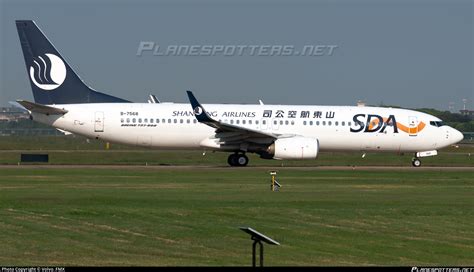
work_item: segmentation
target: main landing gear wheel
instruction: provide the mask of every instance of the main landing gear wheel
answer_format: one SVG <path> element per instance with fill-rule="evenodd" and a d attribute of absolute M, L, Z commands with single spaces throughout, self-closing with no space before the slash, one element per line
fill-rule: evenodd
<path fill-rule="evenodd" d="M 244 154 L 240 154 L 236 153 L 237 154 L 233 154 L 229 155 L 228 160 L 228 164 L 231 166 L 245 166 L 247 165 L 249 161 L 248 157 Z"/>
<path fill-rule="evenodd" d="M 413 158 L 412 161 L 412 165 L 415 167 L 420 167 L 421 165 L 421 161 L 417 158 Z"/>

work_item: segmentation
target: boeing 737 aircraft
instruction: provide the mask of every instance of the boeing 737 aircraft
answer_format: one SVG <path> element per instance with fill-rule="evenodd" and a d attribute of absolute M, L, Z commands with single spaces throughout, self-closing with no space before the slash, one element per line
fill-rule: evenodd
<path fill-rule="evenodd" d="M 267 105 L 262 103 L 254 105 L 226 104 L 200 104 L 191 91 L 187 92 L 190 103 L 135 103 L 93 90 L 82 81 L 32 20 L 20 20 L 16 24 L 34 97 L 34 102 L 19 100 L 17 101 L 31 113 L 31 119 L 54 127 L 66 133 L 71 133 L 110 142 L 164 149 L 199 149 L 230 152 L 228 163 L 232 166 L 244 166 L 248 164 L 247 152 L 254 153 L 265 159 L 316 159 L 320 151 L 344 151 L 413 153 L 412 166 L 421 166 L 421 157 L 438 155 L 436 150 L 460 142 L 464 138 L 460 132 L 446 125 L 439 119 L 431 115 L 411 110 L 393 108 L 373 107 L 300 105 Z"/>

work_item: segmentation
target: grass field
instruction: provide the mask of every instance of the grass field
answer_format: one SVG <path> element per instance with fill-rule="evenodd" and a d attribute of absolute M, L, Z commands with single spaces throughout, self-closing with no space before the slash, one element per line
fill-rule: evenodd
<path fill-rule="evenodd" d="M 355 170 L 323 170 L 315 168 L 280 168 L 278 176 L 284 188 L 279 192 L 270 192 L 268 169 L 263 167 L 243 168 L 167 167 L 63 168 L 40 168 L 34 167 L 0 168 L 0 265 L 110 265 L 197 266 L 218 265 L 230 266 L 251 265 L 251 240 L 238 227 L 249 226 L 281 242 L 281 246 L 265 246 L 265 265 L 445 265 L 449 266 L 474 265 L 474 173 L 471 169 L 456 171 L 430 169 L 369 171 Z"/>

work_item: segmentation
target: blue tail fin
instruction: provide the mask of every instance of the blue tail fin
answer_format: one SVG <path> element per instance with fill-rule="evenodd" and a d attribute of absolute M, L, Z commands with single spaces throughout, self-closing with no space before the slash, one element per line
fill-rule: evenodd
<path fill-rule="evenodd" d="M 35 103 L 46 104 L 64 104 L 87 103 L 100 103 L 129 102 L 129 101 L 92 90 L 81 80 L 73 70 L 38 27 L 33 20 L 17 20 L 16 24 L 22 48 L 26 66 L 34 97 Z"/>

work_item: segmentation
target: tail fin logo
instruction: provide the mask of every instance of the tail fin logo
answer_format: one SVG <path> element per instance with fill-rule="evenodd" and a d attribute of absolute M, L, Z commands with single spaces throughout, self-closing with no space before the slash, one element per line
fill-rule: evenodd
<path fill-rule="evenodd" d="M 66 68 L 64 63 L 62 59 L 54 54 L 47 53 L 42 56 L 39 56 L 33 59 L 33 63 L 30 67 L 29 73 L 32 81 L 36 86 L 44 90 L 50 91 L 55 89 L 61 85 L 64 81 L 66 77 Z"/>
<path fill-rule="evenodd" d="M 198 116 L 202 114 L 203 113 L 203 109 L 199 106 L 198 106 L 194 108 L 194 114 Z"/>

